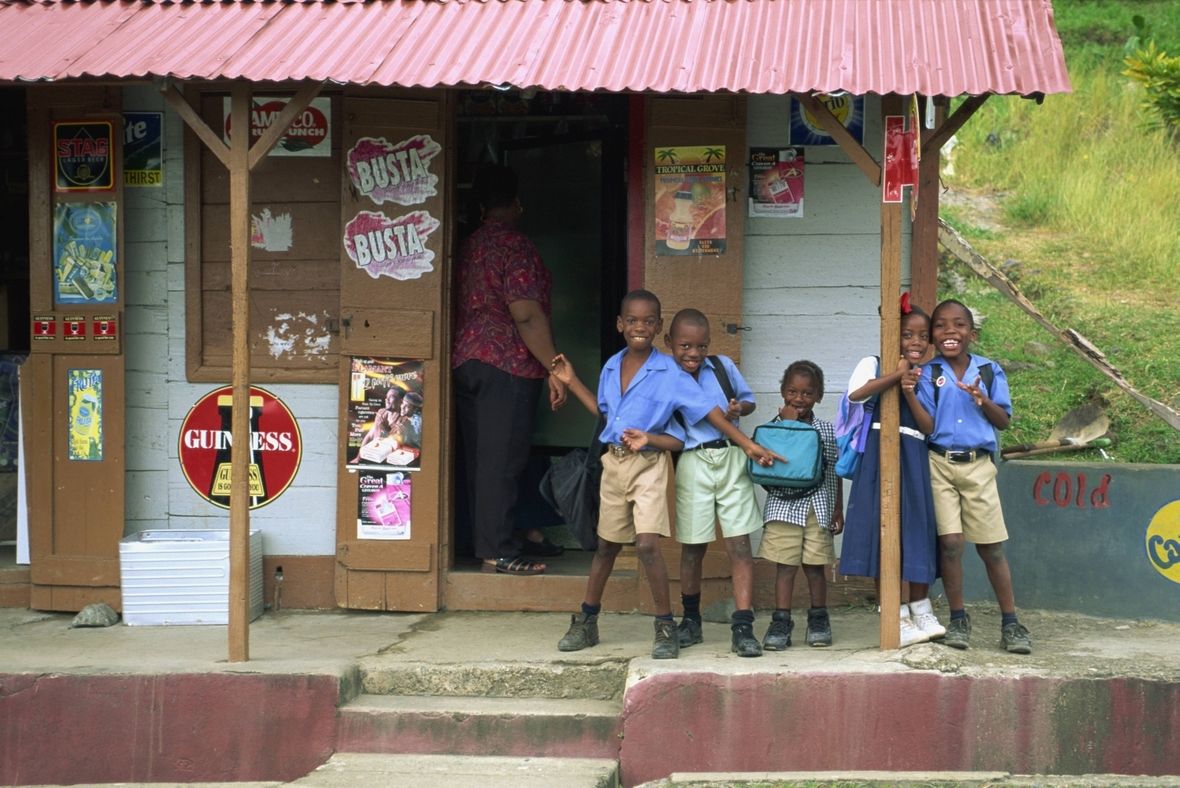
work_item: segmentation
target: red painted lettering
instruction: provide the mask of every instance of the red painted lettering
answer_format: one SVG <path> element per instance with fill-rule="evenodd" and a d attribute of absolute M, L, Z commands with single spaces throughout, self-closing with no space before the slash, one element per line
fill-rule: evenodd
<path fill-rule="evenodd" d="M 1078 508 L 1085 508 L 1084 498 L 1087 482 L 1085 475 L 1079 473 L 1077 476 L 1077 488 L 1078 486 L 1076 501 Z"/>
<path fill-rule="evenodd" d="M 1066 507 L 1070 502 L 1072 490 L 1071 489 L 1071 479 L 1067 473 L 1062 472 L 1057 475 L 1054 483 L 1053 492 L 1053 500 L 1056 505 L 1060 507 Z"/>
<path fill-rule="evenodd" d="M 1108 495 L 1111 474 L 1105 474 L 1102 479 L 1100 485 L 1091 493 L 1090 500 L 1091 506 L 1095 508 L 1110 508 L 1110 503 Z"/>
<path fill-rule="evenodd" d="M 1047 472 L 1041 472 L 1038 476 L 1033 485 L 1033 497 L 1036 504 L 1043 506 L 1050 503 L 1049 499 L 1043 497 L 1042 491 L 1044 487 L 1050 483 L 1052 476 Z"/>

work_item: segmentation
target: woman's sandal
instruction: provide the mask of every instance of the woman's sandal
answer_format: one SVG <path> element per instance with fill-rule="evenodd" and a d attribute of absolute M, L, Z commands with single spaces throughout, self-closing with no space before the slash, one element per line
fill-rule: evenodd
<path fill-rule="evenodd" d="M 544 573 L 545 569 L 540 565 L 526 558 L 520 556 L 513 558 L 498 558 L 491 564 L 485 562 L 481 563 L 481 571 L 485 573 L 501 573 L 513 575 L 538 575 Z"/>
<path fill-rule="evenodd" d="M 540 557 L 557 557 L 563 555 L 565 548 L 553 543 L 547 538 L 543 538 L 541 542 L 536 542 L 529 539 L 525 538 L 523 544 L 522 553 L 526 555 Z"/>

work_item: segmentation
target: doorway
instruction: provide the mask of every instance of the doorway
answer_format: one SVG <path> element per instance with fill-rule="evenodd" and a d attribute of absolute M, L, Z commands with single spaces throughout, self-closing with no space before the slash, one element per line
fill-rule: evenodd
<path fill-rule="evenodd" d="M 470 205 L 470 185 L 478 167 L 490 163 L 506 164 L 517 174 L 523 211 L 517 228 L 532 240 L 553 276 L 552 325 L 557 349 L 569 356 L 585 385 L 595 389 L 602 364 L 623 346 L 614 325 L 617 308 L 627 286 L 627 160 L 628 98 L 621 95 L 471 91 L 460 95 L 457 133 L 459 238 L 478 227 L 478 206 Z M 550 411 L 546 394 L 538 405 L 529 465 L 521 484 L 515 524 L 522 535 L 526 529 L 540 529 L 547 539 L 566 548 L 564 556 L 543 559 L 550 575 L 587 575 L 592 553 L 582 552 L 558 514 L 541 498 L 537 485 L 553 460 L 590 442 L 595 420 L 573 397 L 558 413 Z M 474 558 L 461 443 L 455 451 L 455 527 L 453 571 L 479 571 L 479 561 Z"/>

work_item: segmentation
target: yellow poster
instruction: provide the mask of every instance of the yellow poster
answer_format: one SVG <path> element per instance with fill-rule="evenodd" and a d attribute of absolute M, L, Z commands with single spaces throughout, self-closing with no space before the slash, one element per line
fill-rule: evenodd
<path fill-rule="evenodd" d="M 68 373 L 69 417 L 69 443 L 68 460 L 102 461 L 103 456 L 102 413 L 102 370 L 90 369 L 70 369 Z"/>
<path fill-rule="evenodd" d="M 664 256 L 725 253 L 726 244 L 726 146 L 685 146 L 655 148 L 655 187 L 654 200 L 656 255 Z"/>

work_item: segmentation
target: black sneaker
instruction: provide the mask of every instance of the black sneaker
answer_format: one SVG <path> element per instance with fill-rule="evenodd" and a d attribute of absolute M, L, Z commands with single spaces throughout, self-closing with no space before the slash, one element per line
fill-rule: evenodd
<path fill-rule="evenodd" d="M 571 616 L 571 625 L 565 636 L 560 641 L 558 647 L 560 651 L 577 651 L 595 645 L 599 642 L 599 636 L 597 622 L 598 615 L 587 615 L 583 613 L 578 613 Z"/>
<path fill-rule="evenodd" d="M 789 648 L 792 643 L 792 633 L 794 626 L 794 621 L 789 619 L 784 615 L 776 611 L 772 616 L 772 620 L 762 643 L 762 649 L 769 651 L 780 651 Z"/>
<path fill-rule="evenodd" d="M 1030 654 L 1032 650 L 1032 643 L 1027 628 L 1016 621 L 1002 626 L 1001 647 L 1011 653 L 1022 654 Z"/>
<path fill-rule="evenodd" d="M 676 659 L 679 654 L 679 640 L 675 623 L 671 621 L 656 619 L 655 624 L 655 636 L 652 654 L 652 659 Z"/>
<path fill-rule="evenodd" d="M 732 626 L 732 651 L 742 657 L 757 657 L 762 655 L 762 648 L 754 636 L 752 625 L 743 623 Z"/>
<path fill-rule="evenodd" d="M 830 621 L 827 609 L 817 611 L 808 611 L 807 642 L 810 647 L 826 647 L 832 645 L 832 638 Z"/>
<path fill-rule="evenodd" d="M 947 630 L 941 642 L 946 645 L 959 649 L 967 649 L 969 646 L 969 639 L 971 632 L 971 624 L 969 616 L 965 616 L 960 619 L 951 619 L 947 627 Z"/>
<path fill-rule="evenodd" d="M 679 647 L 686 648 L 703 642 L 703 635 L 701 623 L 691 618 L 683 618 L 677 628 Z"/>

